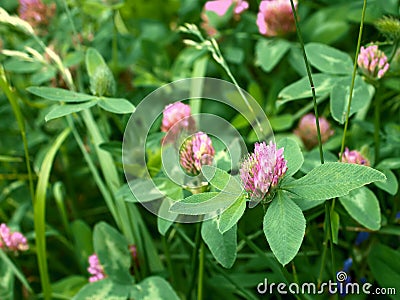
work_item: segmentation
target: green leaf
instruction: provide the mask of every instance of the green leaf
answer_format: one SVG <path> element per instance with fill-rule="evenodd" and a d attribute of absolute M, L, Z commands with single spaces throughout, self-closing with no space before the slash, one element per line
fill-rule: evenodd
<path fill-rule="evenodd" d="M 152 201 L 168 196 L 174 200 L 183 199 L 182 188 L 171 181 L 164 177 L 157 177 L 159 178 L 145 179 L 136 179 L 130 183 L 131 189 L 128 184 L 123 185 L 116 193 L 116 197 L 119 198 L 121 197 L 124 201 L 131 202 L 143 202 L 141 203 Z"/>
<path fill-rule="evenodd" d="M 388 158 L 381 161 L 376 167 L 378 169 L 400 169 L 400 157 L 391 157 L 393 158 Z"/>
<path fill-rule="evenodd" d="M 278 191 L 277 197 L 275 197 L 268 209 L 264 217 L 263 225 L 263 229 L 268 242 L 272 251 L 278 260 L 283 266 L 290 262 L 295 257 L 299 250 L 305 233 L 306 223 L 304 216 L 301 210 L 288 196 L 286 192 L 282 191 Z"/>
<path fill-rule="evenodd" d="M 133 113 L 136 107 L 127 100 L 122 98 L 101 98 L 101 99 L 97 104 L 103 109 L 110 112 L 118 114 L 124 114 Z"/>
<path fill-rule="evenodd" d="M 124 300 L 128 299 L 130 286 L 128 285 L 123 285 L 113 282 L 112 282 L 110 278 L 107 278 L 91 283 L 86 284 L 79 292 L 76 296 L 71 299 L 76 300 L 102 300 L 107 299 L 120 300 Z"/>
<path fill-rule="evenodd" d="M 283 147 L 284 149 L 284 157 L 287 162 L 287 167 L 288 169 L 286 173 L 286 176 L 290 176 L 296 173 L 301 167 L 304 161 L 304 159 L 301 150 L 296 141 L 290 138 L 285 138 L 280 140 L 279 140 L 277 144 L 277 148 L 279 149 Z"/>
<path fill-rule="evenodd" d="M 4 69 L 9 72 L 12 72 L 22 74 L 26 74 L 36 72 L 40 70 L 44 65 L 42 63 L 35 61 L 29 61 L 21 60 L 17 58 L 11 58 L 4 62 Z"/>
<path fill-rule="evenodd" d="M 207 181 L 213 186 L 218 189 L 226 193 L 232 193 L 233 195 L 237 195 L 241 194 L 243 190 L 241 184 L 232 176 L 225 171 L 220 169 L 213 166 L 205 165 L 202 168 L 202 173 Z"/>
<path fill-rule="evenodd" d="M 379 230 L 381 223 L 381 213 L 380 209 L 379 202 L 374 193 L 365 187 L 362 187 L 357 189 L 353 190 L 347 195 L 338 198 L 340 202 L 352 218 L 362 225 L 371 230 Z"/>
<path fill-rule="evenodd" d="M 397 294 L 400 289 L 400 252 L 382 244 L 375 244 L 372 248 L 368 255 L 368 259 L 367 260 L 373 275 L 381 287 L 390 288 L 396 288 Z M 392 295 L 390 296 L 393 300 L 398 299 L 398 295 Z"/>
<path fill-rule="evenodd" d="M 240 196 L 235 202 L 220 215 L 218 219 L 218 226 L 219 230 L 222 234 L 229 230 L 230 229 L 235 225 L 236 225 L 244 213 L 244 212 L 246 208 L 246 199 L 245 195 Z"/>
<path fill-rule="evenodd" d="M 0 273 L 1 277 L 0 286 L 0 294 L 2 290 L 2 289 L 8 287 L 7 284 L 14 286 L 14 275 L 19 279 L 22 284 L 28 291 L 32 292 L 32 288 L 31 288 L 27 279 L 23 273 L 18 268 L 2 249 L 0 249 Z"/>
<path fill-rule="evenodd" d="M 234 203 L 237 198 L 242 195 L 235 195 L 217 192 L 207 192 L 205 193 L 195 194 L 188 197 L 180 201 L 173 204 L 170 209 L 170 212 L 191 215 L 196 215 L 212 213 L 217 213 L 225 209 Z"/>
<path fill-rule="evenodd" d="M 276 131 L 284 131 L 289 129 L 293 126 L 294 120 L 293 115 L 289 114 L 281 114 L 283 115 L 273 116 L 269 118 L 270 124 L 273 130 Z"/>
<path fill-rule="evenodd" d="M 5 300 L 10 300 L 15 299 L 14 290 L 15 281 L 15 277 L 11 268 L 10 268 L 8 263 L 0 259 L 0 279 L 1 277 L 0 286 L 0 299 Z M 0 256 L 2 257 L 6 257 L 6 254 L 4 254 L 3 250 L 0 249 Z M 9 263 L 13 264 L 11 261 Z M 9 261 L 8 257 L 7 258 Z"/>
<path fill-rule="evenodd" d="M 129 284 L 132 282 L 132 278 L 129 272 L 131 257 L 126 239 L 115 229 L 106 223 L 104 222 L 99 222 L 94 228 L 93 238 L 94 250 L 98 257 L 100 262 L 104 269 L 105 274 L 112 280 L 123 284 Z"/>
<path fill-rule="evenodd" d="M 309 200 L 320 200 L 329 199 L 346 195 L 352 190 L 373 182 L 386 180 L 385 175 L 378 171 L 372 168 L 355 164 L 342 163 L 336 162 L 330 162 L 317 167 L 300 179 L 290 182 L 284 186 L 282 188 L 293 193 L 299 197 Z"/>
<path fill-rule="evenodd" d="M 301 79 L 287 86 L 280 91 L 278 95 L 279 99 L 276 104 L 278 107 L 288 102 L 295 100 L 307 98 L 312 97 L 312 93 L 309 81 L 309 78 L 306 76 Z M 316 96 L 319 97 L 326 95 L 330 93 L 334 84 L 340 77 L 337 77 L 321 73 L 316 73 L 318 74 L 313 74 L 313 79 L 315 87 Z"/>
<path fill-rule="evenodd" d="M 97 98 L 94 96 L 81 93 L 78 93 L 64 89 L 59 88 L 43 87 L 29 87 L 28 86 L 27 91 L 35 95 L 52 101 L 73 102 L 83 102 L 95 99 Z"/>
<path fill-rule="evenodd" d="M 33 205 L 36 249 L 39 267 L 40 276 L 44 298 L 46 299 L 50 299 L 51 293 L 50 280 L 48 270 L 46 244 L 46 196 L 50 178 L 50 174 L 55 157 L 59 149 L 71 131 L 67 127 L 58 135 L 56 139 L 51 145 L 44 158 L 39 170 L 35 197 Z"/>
<path fill-rule="evenodd" d="M 331 227 L 332 241 L 334 244 L 338 244 L 338 238 L 340 223 L 340 218 L 339 214 L 335 211 L 334 210 L 330 212 Z"/>
<path fill-rule="evenodd" d="M 174 222 L 169 220 L 164 219 L 160 217 L 157 217 L 157 227 L 160 234 L 164 236 L 172 225 L 173 225 Z"/>
<path fill-rule="evenodd" d="M 353 63 L 351 57 L 346 53 L 324 44 L 318 43 L 310 43 L 306 45 L 305 44 L 305 48 L 310 64 L 322 72 L 332 74 L 351 74 L 353 69 Z"/>
<path fill-rule="evenodd" d="M 383 182 L 375 182 L 374 184 L 379 188 L 387 192 L 392 195 L 396 195 L 396 194 L 398 190 L 398 181 L 396 176 L 391 170 L 387 169 L 383 169 L 377 168 L 387 177 L 387 181 Z"/>
<path fill-rule="evenodd" d="M 279 62 L 285 54 L 290 48 L 290 43 L 283 39 L 260 39 L 256 45 L 256 63 L 255 61 L 256 66 L 260 66 L 266 72 L 270 72 Z"/>
<path fill-rule="evenodd" d="M 131 288 L 130 297 L 128 298 L 132 299 L 151 300 L 155 299 L 164 300 L 178 300 L 180 299 L 170 285 L 166 280 L 158 276 L 152 276 L 148 277 L 138 284 L 137 284 Z"/>
<path fill-rule="evenodd" d="M 204 221 L 201 228 L 201 235 L 204 241 L 210 250 L 215 259 L 225 268 L 231 268 L 236 260 L 237 250 L 237 225 L 234 226 L 229 230 L 222 234 L 218 228 L 217 220 L 215 218 L 210 220 Z"/>
<path fill-rule="evenodd" d="M 62 279 L 52 284 L 52 289 L 53 295 L 56 294 L 62 295 L 66 297 L 71 298 L 79 292 L 79 290 L 83 288 L 83 286 L 87 285 L 88 281 L 87 277 L 74 275 L 70 275 L 72 276 L 65 277 Z"/>
<path fill-rule="evenodd" d="M 313 169 L 321 165 L 319 150 L 319 149 L 316 148 L 311 151 L 304 154 L 304 162 L 300 170 L 304 173 L 308 173 L 309 172 Z M 323 151 L 324 157 L 325 162 L 337 162 L 338 160 L 338 156 L 328 151 Z"/>
<path fill-rule="evenodd" d="M 336 82 L 332 89 L 331 96 L 330 105 L 332 117 L 342 125 L 345 121 L 346 115 L 348 107 L 348 102 L 350 93 L 351 77 L 346 77 Z M 375 90 L 373 86 L 367 83 L 358 75 L 355 80 L 355 85 L 354 87 L 352 100 L 350 108 L 350 113 L 349 117 L 355 113 L 368 106 L 374 94 Z"/>
<path fill-rule="evenodd" d="M 69 115 L 73 113 L 79 112 L 83 110 L 91 107 L 95 105 L 97 101 L 90 101 L 88 102 L 87 102 L 76 104 L 63 105 L 57 106 L 52 110 L 45 116 L 45 121 L 47 122 L 54 119 Z"/>
<path fill-rule="evenodd" d="M 73 221 L 70 227 L 71 229 L 71 234 L 73 238 L 74 244 L 74 249 L 77 259 L 79 261 L 82 270 L 86 270 L 88 263 L 88 257 L 93 253 L 92 236 L 92 232 L 90 227 L 83 221 L 78 219 L 78 220 Z"/>

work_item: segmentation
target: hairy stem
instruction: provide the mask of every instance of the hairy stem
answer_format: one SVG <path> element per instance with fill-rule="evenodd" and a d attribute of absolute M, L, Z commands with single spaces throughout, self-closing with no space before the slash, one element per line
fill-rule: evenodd
<path fill-rule="evenodd" d="M 294 5 L 293 0 L 290 0 L 293 14 L 296 27 L 296 30 L 301 47 L 305 64 L 307 73 L 309 80 L 311 88 L 314 107 L 314 112 L 316 120 L 316 124 L 318 141 L 319 151 L 321 164 L 325 163 L 324 162 L 324 158 L 320 131 L 319 120 L 319 116 L 317 106 L 317 102 L 314 83 L 312 77 L 311 68 L 307 56 L 305 49 L 304 43 L 298 22 L 298 19 L 296 9 Z"/>
<path fill-rule="evenodd" d="M 340 154 L 340 161 L 342 161 L 343 153 L 345 145 L 345 142 L 346 136 L 349 120 L 350 111 L 355 81 L 357 69 L 357 61 L 360 49 L 364 22 L 366 7 L 367 2 L 368 1 L 364 0 L 360 25 L 358 39 L 356 51 L 354 60 L 352 77 L 349 95 L 348 104 L 346 114 L 346 118 L 342 140 Z"/>

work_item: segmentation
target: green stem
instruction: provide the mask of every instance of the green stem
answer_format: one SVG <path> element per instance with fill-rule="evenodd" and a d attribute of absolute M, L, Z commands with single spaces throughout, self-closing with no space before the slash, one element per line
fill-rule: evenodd
<path fill-rule="evenodd" d="M 325 163 L 324 162 L 324 158 L 322 146 L 321 136 L 319 122 L 319 116 L 317 107 L 317 103 L 314 83 L 312 78 L 311 69 L 307 56 L 305 49 L 304 43 L 298 22 L 297 12 L 293 2 L 293 0 L 290 0 L 293 14 L 296 27 L 296 30 L 298 37 L 302 50 L 307 73 L 311 88 L 314 107 L 314 112 L 316 119 L 316 124 L 318 141 L 320 157 L 321 164 Z"/>
<path fill-rule="evenodd" d="M 329 235 L 325 234 L 325 238 L 324 240 L 322 256 L 320 269 L 318 279 L 317 281 L 318 289 L 320 288 L 322 281 L 323 272 L 325 268 L 325 263 L 328 246 L 327 248 L 328 239 L 328 236 Z"/>
<path fill-rule="evenodd" d="M 116 212 L 112 197 L 109 191 L 103 182 L 92 159 L 88 153 L 82 140 L 74 124 L 71 115 L 66 117 L 68 125 L 71 129 L 73 135 L 89 168 L 96 183 L 105 201 L 110 212 L 117 224 L 119 224 L 118 220 L 119 220 L 118 216 Z"/>
<path fill-rule="evenodd" d="M 398 38 L 394 43 L 392 51 L 388 60 L 389 63 L 391 63 L 394 58 L 397 51 L 397 49 L 399 45 L 400 40 Z"/>
<path fill-rule="evenodd" d="M 174 270 L 172 263 L 171 256 L 168 243 L 167 244 L 167 240 L 166 236 L 162 236 L 162 243 L 164 250 L 166 262 L 170 279 L 171 284 L 173 285 L 175 281 Z"/>
<path fill-rule="evenodd" d="M 378 89 L 377 93 L 377 97 L 376 102 L 374 108 L 374 141 L 375 157 L 374 162 L 375 160 L 375 165 L 378 163 L 380 155 L 380 117 L 381 111 L 382 97 L 379 96 Z"/>
<path fill-rule="evenodd" d="M 26 166 L 28 174 L 29 188 L 32 202 L 34 198 L 34 189 L 33 176 L 30 163 L 30 157 L 28 148 L 28 144 L 26 135 L 25 124 L 18 102 L 15 91 L 10 87 L 6 78 L 5 72 L 2 65 L 0 65 L 0 89 L 4 92 L 8 99 L 12 108 L 20 130 L 21 136 L 23 143 L 25 159 Z"/>
<path fill-rule="evenodd" d="M 246 299 L 256 300 L 257 298 L 246 290 L 240 285 L 238 284 L 232 279 L 230 277 L 223 269 L 223 268 L 215 264 L 212 259 L 205 257 L 205 258 L 209 264 L 210 265 L 219 273 L 239 291 L 245 298 Z M 190 247 L 195 248 L 195 244 L 186 234 L 183 230 L 176 225 L 173 225 L 176 231 L 183 241 L 185 241 Z"/>
<path fill-rule="evenodd" d="M 197 273 L 198 263 L 197 265 L 198 259 L 199 251 L 201 243 L 201 227 L 202 223 L 200 222 L 196 224 L 196 230 L 195 243 L 192 254 L 191 269 L 192 274 L 188 292 L 187 293 L 187 298 L 191 298 L 191 293 L 195 285 L 195 280 L 196 276 L 194 275 Z"/>
<path fill-rule="evenodd" d="M 115 71 L 118 67 L 118 33 L 117 28 L 115 22 L 115 17 L 117 12 L 118 11 L 114 10 L 113 19 L 113 29 L 112 48 L 112 63 Z"/>
<path fill-rule="evenodd" d="M 363 30 L 364 21 L 366 9 L 367 0 L 364 0 L 360 25 L 358 39 L 356 51 L 354 60 L 352 77 L 350 89 L 349 93 L 349 97 L 347 109 L 346 114 L 346 119 L 344 127 L 344 132 L 343 132 L 341 148 L 340 153 L 340 161 L 342 161 L 343 153 L 345 145 L 345 142 L 348 125 L 349 121 L 350 111 L 355 81 L 357 69 L 357 62 L 360 49 Z"/>
<path fill-rule="evenodd" d="M 193 98 L 195 94 L 196 95 L 200 95 L 203 88 L 204 83 L 204 79 L 199 81 L 193 81 L 192 85 L 190 89 L 190 103 L 191 111 L 193 115 L 199 114 L 201 111 L 201 99 L 197 99 Z M 204 56 L 197 59 L 194 64 L 192 73 L 192 77 L 196 78 L 197 77 L 204 77 L 206 70 L 207 66 L 208 58 L 207 56 Z"/>
<path fill-rule="evenodd" d="M 200 248 L 199 259 L 198 276 L 197 300 L 202 300 L 203 298 L 203 285 L 204 267 L 204 254 L 205 250 L 204 248 L 204 244 L 201 240 L 200 242 Z"/>

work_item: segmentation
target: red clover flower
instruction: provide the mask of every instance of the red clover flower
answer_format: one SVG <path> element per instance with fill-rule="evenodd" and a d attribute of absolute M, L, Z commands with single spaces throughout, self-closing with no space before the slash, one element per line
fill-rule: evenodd
<path fill-rule="evenodd" d="M 371 78 L 378 79 L 382 78 L 389 68 L 388 58 L 383 51 L 379 50 L 377 45 L 372 45 L 365 48 L 362 46 L 357 60 L 358 65 L 362 72 L 362 73 Z"/>
<path fill-rule="evenodd" d="M 240 171 L 240 176 L 244 185 L 244 189 L 250 194 L 250 196 L 259 199 L 264 199 L 271 189 L 277 186 L 280 179 L 283 177 L 287 170 L 287 162 L 284 158 L 283 152 L 284 148 L 276 149 L 276 144 L 271 141 L 268 146 L 265 142 L 255 144 L 254 153 L 249 154 L 242 164 Z"/>

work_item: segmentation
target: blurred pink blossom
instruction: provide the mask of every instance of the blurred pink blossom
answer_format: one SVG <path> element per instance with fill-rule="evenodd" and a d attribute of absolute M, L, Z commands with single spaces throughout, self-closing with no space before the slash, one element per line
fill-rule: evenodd
<path fill-rule="evenodd" d="M 233 6 L 233 15 L 234 19 L 238 20 L 240 18 L 240 14 L 249 8 L 248 2 L 243 0 L 216 0 L 214 1 L 209 1 L 205 3 L 204 9 L 201 15 L 202 21 L 201 27 L 206 31 L 208 35 L 213 36 L 218 32 L 216 28 L 215 24 L 212 23 L 207 15 L 207 12 L 213 12 L 222 18 L 226 15 L 229 9 Z"/>
<path fill-rule="evenodd" d="M 299 137 L 300 137 L 304 144 L 307 149 L 311 149 L 317 145 L 318 145 L 318 139 L 315 114 L 309 113 L 302 117 L 297 127 L 293 132 Z M 324 143 L 334 134 L 334 130 L 332 130 L 329 123 L 325 117 L 319 117 L 319 123 L 322 143 Z"/>
<path fill-rule="evenodd" d="M 88 266 L 87 270 L 92 276 L 89 278 L 89 282 L 93 282 L 104 279 L 106 276 L 105 272 L 104 274 L 103 266 L 101 265 L 97 255 L 96 254 L 92 254 L 94 255 L 89 256 L 88 260 L 89 264 L 89 268 Z"/>
<path fill-rule="evenodd" d="M 181 132 L 185 131 L 189 132 L 195 129 L 195 122 L 191 114 L 191 109 L 189 105 L 184 104 L 180 102 L 176 102 L 166 106 L 163 112 L 163 116 L 161 128 L 161 132 L 166 132 L 167 134 L 163 142 L 171 142 L 175 141 Z"/>
<path fill-rule="evenodd" d="M 294 32 L 296 30 L 294 18 L 292 11 L 290 0 L 265 0 L 261 2 L 259 8 L 259 12 L 257 16 L 257 25 L 261 34 L 270 37 L 283 35 L 290 32 Z M 294 3 L 295 7 L 297 7 L 297 1 L 295 0 Z"/>
<path fill-rule="evenodd" d="M 0 248 L 5 250 L 16 251 L 25 251 L 29 249 L 29 245 L 28 245 L 26 237 L 21 233 L 19 232 L 11 232 L 10 228 L 5 224 L 3 222 L 0 226 Z"/>
<path fill-rule="evenodd" d="M 355 150 L 349 151 L 350 150 L 346 147 L 342 157 L 342 162 L 343 162 L 362 165 L 366 166 L 370 166 L 370 164 L 369 160 L 362 155 L 359 151 Z"/>
<path fill-rule="evenodd" d="M 54 16 L 56 7 L 55 3 L 48 5 L 44 4 L 41 0 L 19 0 L 19 8 L 18 10 L 20 18 L 26 21 L 34 28 L 40 25 L 47 25 L 50 19 Z"/>

